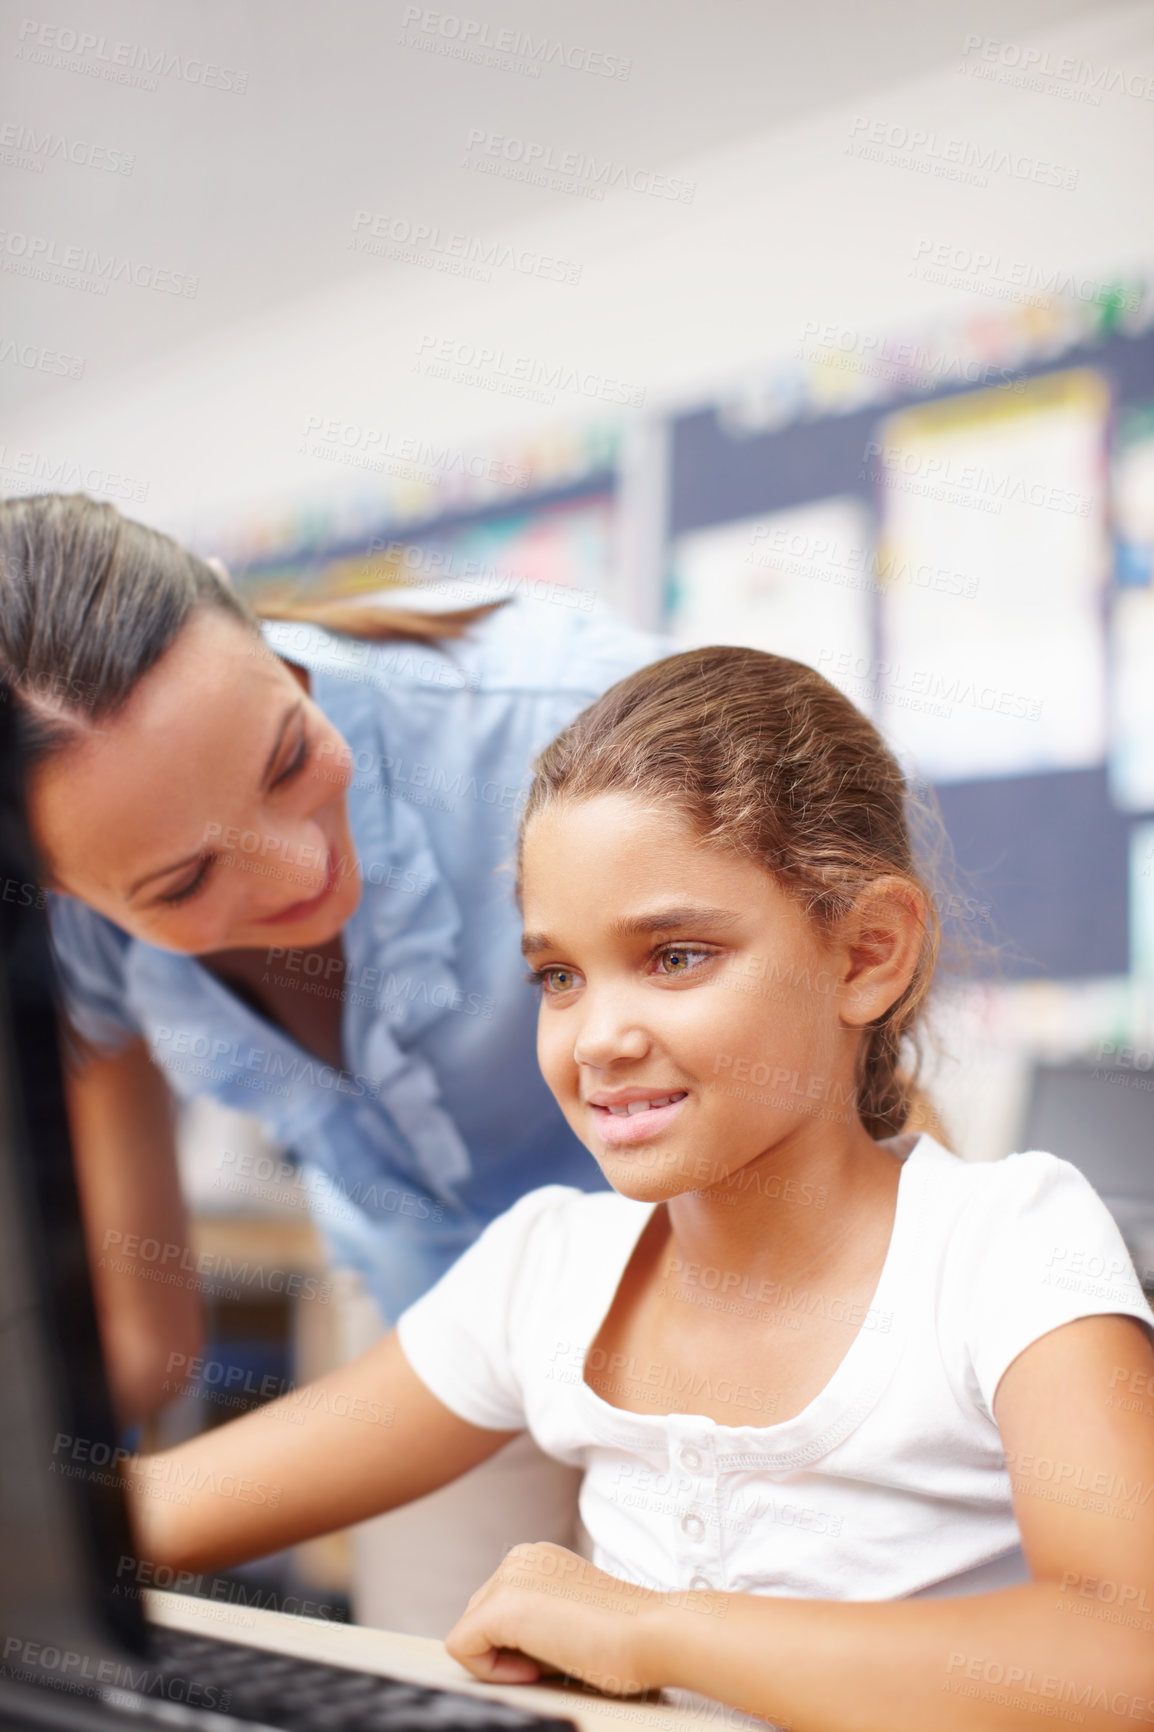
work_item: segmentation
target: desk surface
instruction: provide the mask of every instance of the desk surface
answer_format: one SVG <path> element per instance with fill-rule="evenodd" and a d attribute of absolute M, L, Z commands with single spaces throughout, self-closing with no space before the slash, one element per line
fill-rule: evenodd
<path fill-rule="evenodd" d="M 736 1711 L 703 1701 L 699 1707 L 598 1696 L 571 1685 L 499 1686 L 480 1684 L 450 1657 L 441 1642 L 361 1626 L 288 1615 L 265 1610 L 161 1592 L 147 1594 L 147 1616 L 152 1623 L 322 1662 L 335 1663 L 412 1682 L 502 1699 L 520 1707 L 571 1718 L 583 1732 L 700 1732 L 733 1726 L 767 1726 Z"/>

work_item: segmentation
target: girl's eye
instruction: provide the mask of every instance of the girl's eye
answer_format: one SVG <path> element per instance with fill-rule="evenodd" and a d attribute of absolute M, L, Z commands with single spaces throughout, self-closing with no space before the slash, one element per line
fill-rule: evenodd
<path fill-rule="evenodd" d="M 665 947 L 657 953 L 655 960 L 659 965 L 664 965 L 660 970 L 670 977 L 684 976 L 693 971 L 703 962 L 710 959 L 714 953 L 701 947 L 672 945 Z"/>
<path fill-rule="evenodd" d="M 160 902 L 169 907 L 183 904 L 198 893 L 206 883 L 209 872 L 216 857 L 210 854 L 202 860 L 193 878 L 174 891 L 159 898 Z"/>
<path fill-rule="evenodd" d="M 562 966 L 548 966 L 541 969 L 530 971 L 525 977 L 530 983 L 538 986 L 546 996 L 556 996 L 572 990 L 578 978 L 575 971 Z"/>
<path fill-rule="evenodd" d="M 302 732 L 298 746 L 291 761 L 273 780 L 269 787 L 275 788 L 284 785 L 300 774 L 309 759 L 309 748 L 307 736 Z"/>

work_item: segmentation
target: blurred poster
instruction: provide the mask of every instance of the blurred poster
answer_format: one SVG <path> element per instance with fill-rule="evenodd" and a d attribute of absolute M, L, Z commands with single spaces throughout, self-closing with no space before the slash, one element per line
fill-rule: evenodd
<path fill-rule="evenodd" d="M 932 780 L 951 781 L 1092 766 L 1106 757 L 1102 586 L 1110 563 L 1105 523 L 1105 443 L 1109 396 L 1101 376 L 1087 369 L 1056 373 L 1004 390 L 975 393 L 898 412 L 881 423 L 866 449 L 867 471 L 880 486 L 882 519 L 879 571 L 952 569 L 968 576 L 968 587 L 885 581 L 881 610 L 881 722 L 893 742 Z"/>
<path fill-rule="evenodd" d="M 1111 620 L 1111 733 L 1109 769 L 1112 797 L 1124 811 L 1154 811 L 1154 528 L 1154 405 L 1145 405 L 1120 417 L 1116 440 L 1112 479 L 1112 510 L 1116 544 L 1117 590 Z"/>
<path fill-rule="evenodd" d="M 438 584 L 467 584 L 478 602 L 523 594 L 547 597 L 557 589 L 577 590 L 587 607 L 597 598 L 624 611 L 629 598 L 619 594 L 619 576 L 613 556 L 614 502 L 609 494 L 575 502 L 540 507 L 435 532 L 413 544 L 401 559 L 401 577 Z"/>
<path fill-rule="evenodd" d="M 797 659 L 816 668 L 870 713 L 874 693 L 873 612 L 878 591 L 872 517 L 863 499 L 837 497 L 684 535 L 673 546 L 668 629 L 683 648 L 716 643 L 744 645 Z"/>
<path fill-rule="evenodd" d="M 1154 823 L 1146 822 L 1135 826 L 1131 834 L 1130 877 L 1130 926 L 1131 969 L 1134 975 L 1148 987 L 1154 986 Z"/>
<path fill-rule="evenodd" d="M 1131 811 L 1154 811 L 1154 590 L 1123 587 L 1115 597 L 1111 626 L 1111 719 L 1110 782 L 1113 799 L 1120 808 Z"/>
<path fill-rule="evenodd" d="M 401 529 L 379 531 L 356 553 L 267 570 L 241 581 L 249 597 L 264 601 L 404 590 L 407 605 L 452 608 L 523 598 L 551 601 L 588 612 L 602 600 L 626 612 L 631 598 L 623 594 L 615 551 L 615 506 L 612 494 L 604 493 L 573 501 L 524 508 L 497 516 L 408 534 Z"/>
<path fill-rule="evenodd" d="M 1112 474 L 1112 511 L 1117 547 L 1117 570 L 1119 584 L 1149 586 L 1154 578 L 1154 404 L 1147 404 L 1120 414 L 1116 435 Z"/>

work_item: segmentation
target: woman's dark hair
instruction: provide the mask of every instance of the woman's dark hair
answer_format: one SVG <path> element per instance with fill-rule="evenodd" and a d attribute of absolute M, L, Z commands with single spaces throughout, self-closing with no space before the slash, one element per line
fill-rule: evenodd
<path fill-rule="evenodd" d="M 490 609 L 482 607 L 441 614 L 389 609 L 357 597 L 252 609 L 219 572 L 163 534 L 120 515 L 113 505 L 81 495 L 46 494 L 0 501 L 0 678 L 7 683 L 16 707 L 28 765 L 80 742 L 92 725 L 112 718 L 125 705 L 140 679 L 157 663 L 196 609 L 213 606 L 255 632 L 259 616 L 293 620 L 374 639 L 405 638 L 428 642 L 457 636 Z"/>
<path fill-rule="evenodd" d="M 832 931 L 873 879 L 895 874 L 917 889 L 927 910 L 920 953 L 911 983 L 885 1014 L 868 1026 L 859 1048 L 855 1103 L 866 1130 L 877 1139 L 905 1129 L 916 1101 L 919 1032 L 941 933 L 932 895 L 914 858 L 909 790 L 899 765 L 872 723 L 834 686 L 804 663 L 746 648 L 716 647 L 686 652 L 645 667 L 617 684 L 576 718 L 539 756 L 522 820 L 522 834 L 541 808 L 557 800 L 584 800 L 613 792 L 673 807 L 687 819 L 705 843 L 751 857 L 800 900 L 821 929 Z"/>

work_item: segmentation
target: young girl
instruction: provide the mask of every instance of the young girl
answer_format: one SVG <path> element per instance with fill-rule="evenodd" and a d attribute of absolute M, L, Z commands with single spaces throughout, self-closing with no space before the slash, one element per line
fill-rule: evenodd
<path fill-rule="evenodd" d="M 602 1195 L 546 1184 L 501 1216 L 375 1350 L 331 1377 L 134 1469 L 142 1553 L 179 1568 L 221 1567 L 417 1498 L 469 1469 L 526 1427 L 549 1454 L 586 1470 L 580 1507 L 595 1548 L 592 1563 L 551 1544 L 518 1547 L 475 1595 L 447 1640 L 450 1651 L 480 1679 L 527 1681 L 557 1669 L 618 1691 L 681 1686 L 805 1731 L 1033 1726 L 1039 1713 L 1097 1728 L 1154 1720 L 1154 1322 L 1112 1219 L 1078 1171 L 1043 1152 L 966 1165 L 928 1136 L 895 1138 L 910 1110 L 909 1052 L 930 983 L 937 934 L 932 902 L 913 860 L 900 770 L 870 723 L 812 669 L 750 650 L 726 648 L 683 653 L 626 678 L 580 716 L 541 757 L 523 820 L 520 867 L 525 952 L 540 994 L 538 1059 L 560 1106 L 614 1188 Z"/>

